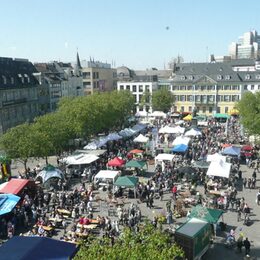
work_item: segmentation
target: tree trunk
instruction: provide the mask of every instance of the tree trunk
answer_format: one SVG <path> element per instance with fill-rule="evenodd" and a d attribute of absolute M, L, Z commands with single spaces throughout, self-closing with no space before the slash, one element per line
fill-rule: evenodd
<path fill-rule="evenodd" d="M 47 156 L 45 157 L 46 165 L 48 165 L 48 157 Z"/>

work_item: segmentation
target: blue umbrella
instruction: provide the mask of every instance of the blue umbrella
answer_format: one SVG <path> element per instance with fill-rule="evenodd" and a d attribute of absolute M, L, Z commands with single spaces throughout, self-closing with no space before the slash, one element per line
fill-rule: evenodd
<path fill-rule="evenodd" d="M 0 215 L 3 215 L 8 213 L 12 211 L 15 206 L 16 206 L 20 199 L 21 198 L 12 194 L 0 194 Z"/>
<path fill-rule="evenodd" d="M 184 151 L 185 153 L 188 148 L 188 146 L 184 144 L 178 144 L 180 145 L 176 145 L 172 150 L 174 152 L 182 152 L 183 153 Z"/>

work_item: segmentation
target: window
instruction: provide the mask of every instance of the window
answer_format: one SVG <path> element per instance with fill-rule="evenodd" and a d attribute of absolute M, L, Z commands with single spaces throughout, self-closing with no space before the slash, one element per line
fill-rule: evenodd
<path fill-rule="evenodd" d="M 192 112 L 192 106 L 189 106 L 188 110 L 190 111 L 188 112 Z"/>
<path fill-rule="evenodd" d="M 224 90 L 231 90 L 231 86 L 227 85 L 225 85 L 224 88 Z"/>
<path fill-rule="evenodd" d="M 231 78 L 231 76 L 229 75 L 225 75 L 225 80 L 230 80 Z"/>
<path fill-rule="evenodd" d="M 195 97 L 195 101 L 198 102 L 202 101 L 201 100 L 201 96 L 200 95 L 196 95 Z"/>
<path fill-rule="evenodd" d="M 136 85 L 131 86 L 133 87 L 133 92 L 136 92 L 137 88 Z"/>
<path fill-rule="evenodd" d="M 240 86 L 238 85 L 233 85 L 232 88 L 232 90 L 240 90 Z"/>
<path fill-rule="evenodd" d="M 187 95 L 187 101 L 192 102 L 193 100 L 193 96 L 191 95 Z"/>
<path fill-rule="evenodd" d="M 228 113 L 229 108 L 227 107 L 225 107 L 225 113 Z"/>
<path fill-rule="evenodd" d="M 254 90 L 254 85 L 251 85 L 251 90 Z"/>
<path fill-rule="evenodd" d="M 226 102 L 230 102 L 230 96 L 228 95 L 224 95 L 224 101 Z"/>
<path fill-rule="evenodd" d="M 193 90 L 193 86 L 187 86 L 187 90 Z"/>
<path fill-rule="evenodd" d="M 184 106 L 181 106 L 181 111 L 184 112 Z"/>
<path fill-rule="evenodd" d="M 260 90 L 260 85 L 258 85 L 258 90 Z"/>
<path fill-rule="evenodd" d="M 250 80 L 251 77 L 248 73 L 246 76 L 245 74 L 245 79 L 248 80 Z"/>
<path fill-rule="evenodd" d="M 244 85 L 244 90 L 247 90 L 247 85 Z"/>
<path fill-rule="evenodd" d="M 219 90 L 223 90 L 223 86 L 219 86 L 221 85 L 217 86 L 218 91 Z"/>
<path fill-rule="evenodd" d="M 209 95 L 208 98 L 209 103 L 210 102 L 214 102 L 215 97 L 213 95 Z"/>
<path fill-rule="evenodd" d="M 180 90 L 186 90 L 186 86 L 180 86 Z"/>
<path fill-rule="evenodd" d="M 129 90 L 130 92 L 130 85 L 126 85 L 126 90 Z"/>
<path fill-rule="evenodd" d="M 206 86 L 201 86 L 201 91 L 202 91 L 206 90 Z"/>
<path fill-rule="evenodd" d="M 206 113 L 206 108 L 205 105 L 202 109 L 203 113 Z"/>
<path fill-rule="evenodd" d="M 217 75 L 217 80 L 222 80 L 222 75 Z"/>
<path fill-rule="evenodd" d="M 191 75 L 189 76 L 188 77 L 189 80 L 193 80 L 194 78 L 195 77 Z"/>
<path fill-rule="evenodd" d="M 83 72 L 83 79 L 89 79 L 91 75 L 90 72 Z"/>
<path fill-rule="evenodd" d="M 139 92 L 143 92 L 143 85 L 139 85 Z"/>
<path fill-rule="evenodd" d="M 204 95 L 202 97 L 202 103 L 205 104 L 207 103 L 207 97 L 208 96 Z"/>
<path fill-rule="evenodd" d="M 133 95 L 134 97 L 135 103 L 137 103 L 137 95 Z"/>
<path fill-rule="evenodd" d="M 212 107 L 209 107 L 209 113 L 212 113 L 213 109 Z"/>
<path fill-rule="evenodd" d="M 186 78 L 186 76 L 181 76 L 180 78 L 181 80 L 185 80 Z"/>
<path fill-rule="evenodd" d="M 239 101 L 239 95 L 232 95 L 232 102 L 236 102 Z"/>
<path fill-rule="evenodd" d="M 220 107 L 217 107 L 217 113 L 220 113 L 221 109 L 220 111 Z"/>
<path fill-rule="evenodd" d="M 259 74 L 254 77 L 258 80 L 260 80 L 260 74 Z"/>
<path fill-rule="evenodd" d="M 150 86 L 149 85 L 145 85 L 145 91 L 149 91 L 150 90 Z"/>
<path fill-rule="evenodd" d="M 209 86 L 206 88 L 210 91 L 211 90 L 215 90 L 215 86 Z"/>
<path fill-rule="evenodd" d="M 180 97 L 180 101 L 186 101 L 185 98 L 186 100 L 186 96 L 185 95 L 181 95 Z"/>
<path fill-rule="evenodd" d="M 122 85 L 120 85 L 120 90 L 124 90 L 124 86 Z"/>

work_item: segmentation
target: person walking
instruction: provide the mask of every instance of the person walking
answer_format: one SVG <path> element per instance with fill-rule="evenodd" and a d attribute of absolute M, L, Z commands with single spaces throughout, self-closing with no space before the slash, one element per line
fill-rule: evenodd
<path fill-rule="evenodd" d="M 260 205 L 260 188 L 256 195 L 256 201 L 257 205 Z"/>
<path fill-rule="evenodd" d="M 250 251 L 251 244 L 249 240 L 248 239 L 247 237 L 244 241 L 244 244 L 243 242 L 245 249 L 245 255 L 249 255 Z"/>

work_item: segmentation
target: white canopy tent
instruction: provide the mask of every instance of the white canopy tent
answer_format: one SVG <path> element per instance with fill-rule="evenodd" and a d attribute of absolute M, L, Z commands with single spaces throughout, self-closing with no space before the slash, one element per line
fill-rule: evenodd
<path fill-rule="evenodd" d="M 213 162 L 217 162 L 221 160 L 224 162 L 226 161 L 226 157 L 219 154 L 220 153 L 214 153 L 216 154 L 208 155 L 207 156 L 207 161 L 210 162 L 208 161 Z"/>
<path fill-rule="evenodd" d="M 176 122 L 175 121 L 175 125 L 180 125 L 186 122 L 184 120 L 180 120 Z"/>
<path fill-rule="evenodd" d="M 183 134 L 185 130 L 186 129 L 179 126 L 174 127 L 166 126 L 164 127 L 162 127 L 159 131 L 159 133 L 163 133 L 174 134 Z"/>
<path fill-rule="evenodd" d="M 78 155 L 75 155 L 69 156 L 63 159 L 62 158 L 62 162 L 66 163 L 68 165 L 76 165 L 89 164 L 99 159 L 99 157 L 95 155 L 91 154 L 86 154 L 82 153 Z"/>
<path fill-rule="evenodd" d="M 145 135 L 140 134 L 140 135 L 136 137 L 133 141 L 135 142 L 142 143 L 147 143 L 149 140 L 149 138 L 144 136 Z"/>
<path fill-rule="evenodd" d="M 149 115 L 152 117 L 161 117 L 166 118 L 166 114 L 164 112 L 160 111 L 155 111 L 151 114 Z"/>
<path fill-rule="evenodd" d="M 145 117 L 149 116 L 149 113 L 146 111 L 138 111 L 137 113 L 136 111 L 135 117 Z"/>
<path fill-rule="evenodd" d="M 97 183 L 99 181 L 100 181 L 99 184 L 103 185 L 106 184 L 110 184 L 108 183 L 114 184 L 116 180 L 119 175 L 119 171 L 107 170 L 100 170 L 94 178 L 95 179 L 95 183 Z"/>
<path fill-rule="evenodd" d="M 190 141 L 190 138 L 188 137 L 183 136 L 179 136 L 173 141 L 172 145 L 174 146 L 182 144 L 188 145 Z"/>
<path fill-rule="evenodd" d="M 199 131 L 192 128 L 193 129 L 191 129 L 185 133 L 185 136 L 198 136 L 203 134 Z"/>
<path fill-rule="evenodd" d="M 165 164 L 164 166 L 164 161 L 170 161 L 168 162 L 172 163 L 175 156 L 176 155 L 163 153 L 162 154 L 158 154 L 155 158 L 155 167 L 159 164 L 163 165 L 162 166 L 162 170 L 164 170 Z"/>
<path fill-rule="evenodd" d="M 209 176 L 215 176 L 229 178 L 230 173 L 231 165 L 230 163 L 227 163 L 222 160 L 218 160 L 220 161 L 212 161 L 208 169 L 207 174 Z"/>

